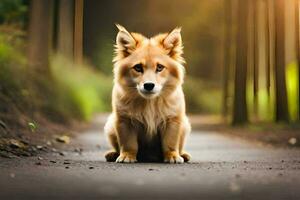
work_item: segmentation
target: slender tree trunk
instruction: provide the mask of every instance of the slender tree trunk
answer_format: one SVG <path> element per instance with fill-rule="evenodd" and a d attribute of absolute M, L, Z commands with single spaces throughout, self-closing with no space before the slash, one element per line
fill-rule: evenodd
<path fill-rule="evenodd" d="M 49 59 L 48 61 L 49 53 L 49 35 L 51 15 L 50 10 L 51 10 L 52 0 L 32 0 L 30 6 L 29 32 L 28 58 L 28 62 L 31 67 L 34 68 L 34 71 L 39 72 L 43 74 L 48 73 L 49 67 Z"/>
<path fill-rule="evenodd" d="M 275 0 L 274 8 L 275 12 L 275 71 L 275 81 L 276 111 L 276 121 L 282 121 L 287 122 L 289 121 L 289 117 L 287 99 L 286 81 L 285 74 L 285 27 L 284 23 L 285 17 L 284 18 L 285 12 L 284 13 L 285 8 L 284 4 L 285 6 L 284 0 Z"/>
<path fill-rule="evenodd" d="M 295 0 L 295 38 L 296 52 L 296 56 L 298 67 L 298 120 L 300 120 L 300 57 L 299 36 L 299 0 Z"/>
<path fill-rule="evenodd" d="M 231 37 L 232 13 L 232 4 L 231 0 L 227 0 L 227 1 L 224 0 L 224 12 L 225 16 L 224 35 L 224 56 L 223 75 L 223 117 L 227 117 L 228 113 L 228 104 L 229 86 L 229 76 L 231 61 Z"/>
<path fill-rule="evenodd" d="M 75 0 L 75 6 L 74 31 L 74 61 L 77 63 L 82 63 L 83 51 L 83 12 L 84 0 Z"/>
<path fill-rule="evenodd" d="M 53 5 L 52 22 L 53 20 L 52 25 L 52 30 L 51 47 L 52 51 L 56 52 L 58 49 L 58 27 L 59 11 L 59 0 L 51 0 L 53 1 Z"/>
<path fill-rule="evenodd" d="M 253 11 L 253 38 L 253 81 L 253 100 L 254 112 L 256 118 L 258 114 L 258 88 L 259 64 L 259 57 L 258 38 L 258 11 L 257 0 L 252 0 L 250 1 L 254 4 L 252 5 Z"/>
<path fill-rule="evenodd" d="M 270 98 L 270 93 L 271 79 L 270 74 L 271 76 L 271 63 L 270 46 L 270 17 L 269 0 L 265 0 L 265 24 L 266 28 L 265 35 L 266 45 L 265 49 L 266 57 L 266 88 L 268 96 L 269 100 Z"/>
<path fill-rule="evenodd" d="M 233 125 L 245 124 L 248 120 L 248 115 L 246 99 L 246 90 L 247 68 L 247 52 L 248 44 L 247 46 L 248 32 L 247 26 L 248 12 L 248 0 L 238 0 L 238 26 L 236 42 L 237 46 L 236 59 L 235 80 L 234 89 L 234 97 L 233 120 Z"/>
<path fill-rule="evenodd" d="M 74 48 L 73 44 L 74 40 L 74 0 L 61 0 L 57 3 L 59 3 L 59 9 L 58 14 L 59 12 L 58 25 L 58 52 L 65 56 L 66 57 L 73 59 L 74 53 L 73 55 Z"/>

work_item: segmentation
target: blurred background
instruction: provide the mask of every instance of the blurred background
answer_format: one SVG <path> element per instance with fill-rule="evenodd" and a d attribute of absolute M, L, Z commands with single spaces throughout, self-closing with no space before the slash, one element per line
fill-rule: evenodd
<path fill-rule="evenodd" d="M 299 123 L 299 72 L 298 63 L 300 59 L 299 46 L 299 0 L 138 0 L 120 1 L 116 0 L 0 0 L 0 120 L 2 129 L 26 127 L 31 123 L 45 124 L 49 121 L 67 124 L 73 120 L 89 120 L 97 113 L 108 113 L 111 109 L 112 69 L 113 46 L 117 32 L 114 23 L 119 23 L 132 32 L 139 32 L 149 37 L 162 32 L 167 32 L 178 26 L 182 27 L 182 33 L 187 73 L 184 86 L 188 113 L 193 114 L 216 116 L 226 123 L 235 125 L 262 122 L 282 122 L 292 124 Z"/>

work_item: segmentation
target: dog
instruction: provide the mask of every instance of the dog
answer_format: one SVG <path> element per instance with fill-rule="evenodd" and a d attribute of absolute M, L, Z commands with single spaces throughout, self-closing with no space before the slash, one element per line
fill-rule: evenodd
<path fill-rule="evenodd" d="M 115 47 L 115 56 L 113 60 L 114 84 L 112 94 L 112 111 L 104 127 L 104 131 L 113 149 L 106 153 L 105 157 L 108 162 L 128 163 L 137 162 L 153 162 L 182 163 L 190 161 L 191 157 L 188 153 L 183 150 L 184 144 L 186 139 L 192 128 L 186 115 L 185 100 L 182 86 L 184 79 L 185 69 L 183 65 L 186 62 L 182 56 L 183 52 L 183 46 L 181 36 L 181 28 L 176 28 L 169 33 L 159 34 L 151 38 L 147 38 L 141 34 L 127 31 L 123 26 L 116 24 L 118 31 Z"/>

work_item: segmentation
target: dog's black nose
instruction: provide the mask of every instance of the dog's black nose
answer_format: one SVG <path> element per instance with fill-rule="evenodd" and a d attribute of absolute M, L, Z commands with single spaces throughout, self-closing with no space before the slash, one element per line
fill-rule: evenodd
<path fill-rule="evenodd" d="M 155 86 L 155 84 L 150 82 L 146 83 L 144 83 L 144 89 L 148 91 L 154 90 L 153 89 Z"/>

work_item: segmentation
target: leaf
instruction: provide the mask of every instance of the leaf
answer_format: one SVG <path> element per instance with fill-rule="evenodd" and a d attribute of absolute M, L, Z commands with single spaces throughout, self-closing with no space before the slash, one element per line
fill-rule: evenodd
<path fill-rule="evenodd" d="M 11 147 L 14 148 L 25 148 L 25 145 L 21 142 L 15 139 L 10 139 L 9 142 Z"/>
<path fill-rule="evenodd" d="M 31 132 L 35 132 L 35 131 L 37 127 L 35 123 L 33 122 L 29 122 L 28 125 L 31 131 Z"/>
<path fill-rule="evenodd" d="M 69 144 L 70 142 L 70 137 L 66 135 L 62 135 L 64 136 L 60 136 L 56 138 L 56 141 L 63 143 Z"/>
<path fill-rule="evenodd" d="M 2 121 L 0 119 L 0 126 L 4 128 L 4 129 L 8 129 L 7 128 L 6 124 Z"/>
<path fill-rule="evenodd" d="M 297 143 L 297 139 L 293 137 L 288 140 L 289 144 L 294 145 Z"/>

